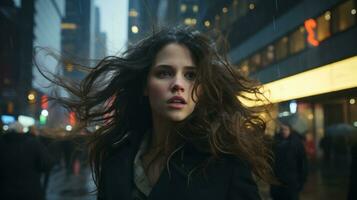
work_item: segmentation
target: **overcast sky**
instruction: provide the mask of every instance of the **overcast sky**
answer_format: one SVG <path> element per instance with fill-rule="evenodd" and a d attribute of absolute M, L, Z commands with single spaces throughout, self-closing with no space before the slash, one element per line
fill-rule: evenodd
<path fill-rule="evenodd" d="M 112 55 L 117 53 L 125 49 L 125 45 L 127 41 L 128 19 L 128 0 L 95 0 L 95 4 L 99 7 L 101 15 L 101 30 L 107 33 L 107 43 L 108 55 Z"/>

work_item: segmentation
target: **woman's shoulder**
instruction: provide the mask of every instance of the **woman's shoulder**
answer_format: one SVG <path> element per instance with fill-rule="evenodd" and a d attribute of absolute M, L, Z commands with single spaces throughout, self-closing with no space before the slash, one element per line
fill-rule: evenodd
<path fill-rule="evenodd" d="M 246 173 L 251 174 L 251 167 L 249 163 L 245 160 L 235 155 L 223 155 L 222 158 L 223 159 L 225 164 L 229 166 L 233 169 L 233 172 L 238 171 L 236 172 L 242 173 Z"/>
<path fill-rule="evenodd" d="M 248 162 L 242 158 L 236 155 L 230 154 L 222 154 L 224 153 L 215 156 L 210 152 L 205 151 L 205 152 L 201 151 L 196 148 L 192 147 L 192 145 L 188 145 L 186 146 L 189 147 L 184 149 L 189 149 L 188 154 L 190 158 L 191 156 L 194 160 L 198 160 L 197 159 L 205 161 L 209 164 L 224 166 L 224 168 L 228 168 L 239 169 L 239 171 L 245 172 L 249 172 L 250 174 L 251 168 Z"/>
<path fill-rule="evenodd" d="M 231 170 L 231 175 L 230 177 L 231 181 L 229 192 L 228 199 L 250 199 L 259 200 L 260 198 L 258 187 L 253 175 L 251 167 L 248 162 L 236 156 L 231 155 L 227 156 L 226 155 L 227 164 L 231 166 L 232 172 Z"/>

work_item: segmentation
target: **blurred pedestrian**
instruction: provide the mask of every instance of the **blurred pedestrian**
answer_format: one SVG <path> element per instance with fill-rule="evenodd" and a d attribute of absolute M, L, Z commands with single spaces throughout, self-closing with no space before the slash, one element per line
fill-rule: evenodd
<path fill-rule="evenodd" d="M 312 132 L 308 131 L 305 135 L 305 140 L 304 142 L 305 150 L 308 160 L 313 163 L 315 161 L 316 157 L 316 149 L 315 140 Z"/>
<path fill-rule="evenodd" d="M 348 200 L 356 200 L 357 198 L 357 139 L 355 135 L 353 138 L 353 141 L 351 147 L 351 157 L 350 172 L 349 183 Z"/>
<path fill-rule="evenodd" d="M 66 176 L 69 176 L 73 174 L 73 164 L 74 159 L 73 157 L 75 149 L 75 145 L 73 141 L 69 139 L 65 139 L 61 141 L 60 140 L 61 148 L 62 152 L 63 150 L 63 159 L 66 171 Z"/>
<path fill-rule="evenodd" d="M 169 199 L 173 200 L 214 199 L 251 200 L 260 198 L 253 174 L 258 178 L 268 181 L 273 180 L 270 166 L 271 150 L 264 134 L 265 123 L 259 116 L 258 112 L 244 105 L 238 97 L 247 98 L 244 94 L 260 95 L 258 85 L 240 74 L 227 60 L 225 54 L 219 54 L 217 45 L 212 39 L 197 31 L 187 27 L 162 29 L 127 50 L 122 57 L 108 57 L 102 60 L 81 83 L 81 87 L 72 86 L 59 79 L 60 84 L 79 96 L 71 101 L 67 98 L 60 101 L 75 112 L 84 125 L 98 125 L 89 142 L 89 155 L 98 188 L 98 199 Z"/>
<path fill-rule="evenodd" d="M 0 120 L 0 137 L 2 135 L 4 130 L 3 131 L 4 126 L 3 128 L 4 125 L 1 119 Z"/>
<path fill-rule="evenodd" d="M 0 199 L 13 200 L 43 200 L 45 197 L 44 191 L 40 181 L 41 173 L 49 171 L 52 165 L 52 159 L 44 146 L 35 138 L 24 134 L 22 125 L 17 122 L 9 125 L 9 129 L 6 134 L 0 136 L 0 162 L 1 160 L 0 169 Z"/>
<path fill-rule="evenodd" d="M 274 172 L 280 183 L 279 185 L 271 185 L 271 195 L 274 200 L 299 200 L 299 193 L 302 189 L 307 177 L 307 159 L 302 139 L 298 135 L 298 133 L 293 130 L 291 126 L 287 120 L 280 120 L 280 128 L 279 132 L 275 135 L 274 140 L 274 147 L 273 149 L 275 161 L 274 162 Z"/>
<path fill-rule="evenodd" d="M 319 147 L 322 149 L 323 153 L 323 158 L 324 164 L 329 164 L 331 159 L 331 157 L 332 151 L 331 153 L 332 145 L 332 136 L 330 136 L 325 133 L 323 137 L 321 139 L 319 143 Z"/>

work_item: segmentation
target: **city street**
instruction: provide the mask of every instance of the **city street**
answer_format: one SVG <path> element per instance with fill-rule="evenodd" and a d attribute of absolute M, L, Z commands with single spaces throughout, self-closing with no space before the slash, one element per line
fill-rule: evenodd
<path fill-rule="evenodd" d="M 316 168 L 308 173 L 309 175 L 303 191 L 300 196 L 300 200 L 327 200 L 346 199 L 347 195 L 349 169 L 345 167 L 346 165 L 339 166 L 334 164 L 320 164 L 319 168 L 318 166 L 311 166 Z M 47 193 L 47 200 L 95 200 L 96 198 L 95 192 L 91 193 L 95 188 L 91 177 L 90 170 L 88 167 L 81 170 L 79 174 L 66 176 L 66 173 L 64 169 L 57 166 L 52 170 Z M 263 200 L 270 200 L 269 192 L 267 187 L 262 186 L 261 190 Z"/>
<path fill-rule="evenodd" d="M 59 166 L 56 166 L 51 172 L 48 187 L 46 192 L 47 200 L 92 200 L 96 199 L 95 192 L 91 193 L 94 189 L 94 184 L 92 180 L 90 170 L 88 167 L 81 170 L 78 175 L 70 174 L 72 175 L 67 175 L 65 170 Z"/>

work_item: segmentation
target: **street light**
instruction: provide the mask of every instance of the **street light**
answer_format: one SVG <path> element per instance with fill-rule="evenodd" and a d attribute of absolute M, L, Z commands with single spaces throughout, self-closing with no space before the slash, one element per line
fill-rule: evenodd
<path fill-rule="evenodd" d="M 66 131 L 71 131 L 72 130 L 72 126 L 71 125 L 67 125 L 66 127 Z"/>
<path fill-rule="evenodd" d="M 136 34 L 140 31 L 139 30 L 138 26 L 135 25 L 131 27 L 131 29 L 132 33 Z"/>
<path fill-rule="evenodd" d="M 41 115 L 45 116 L 46 118 L 48 116 L 49 112 L 45 109 L 41 111 Z"/>

